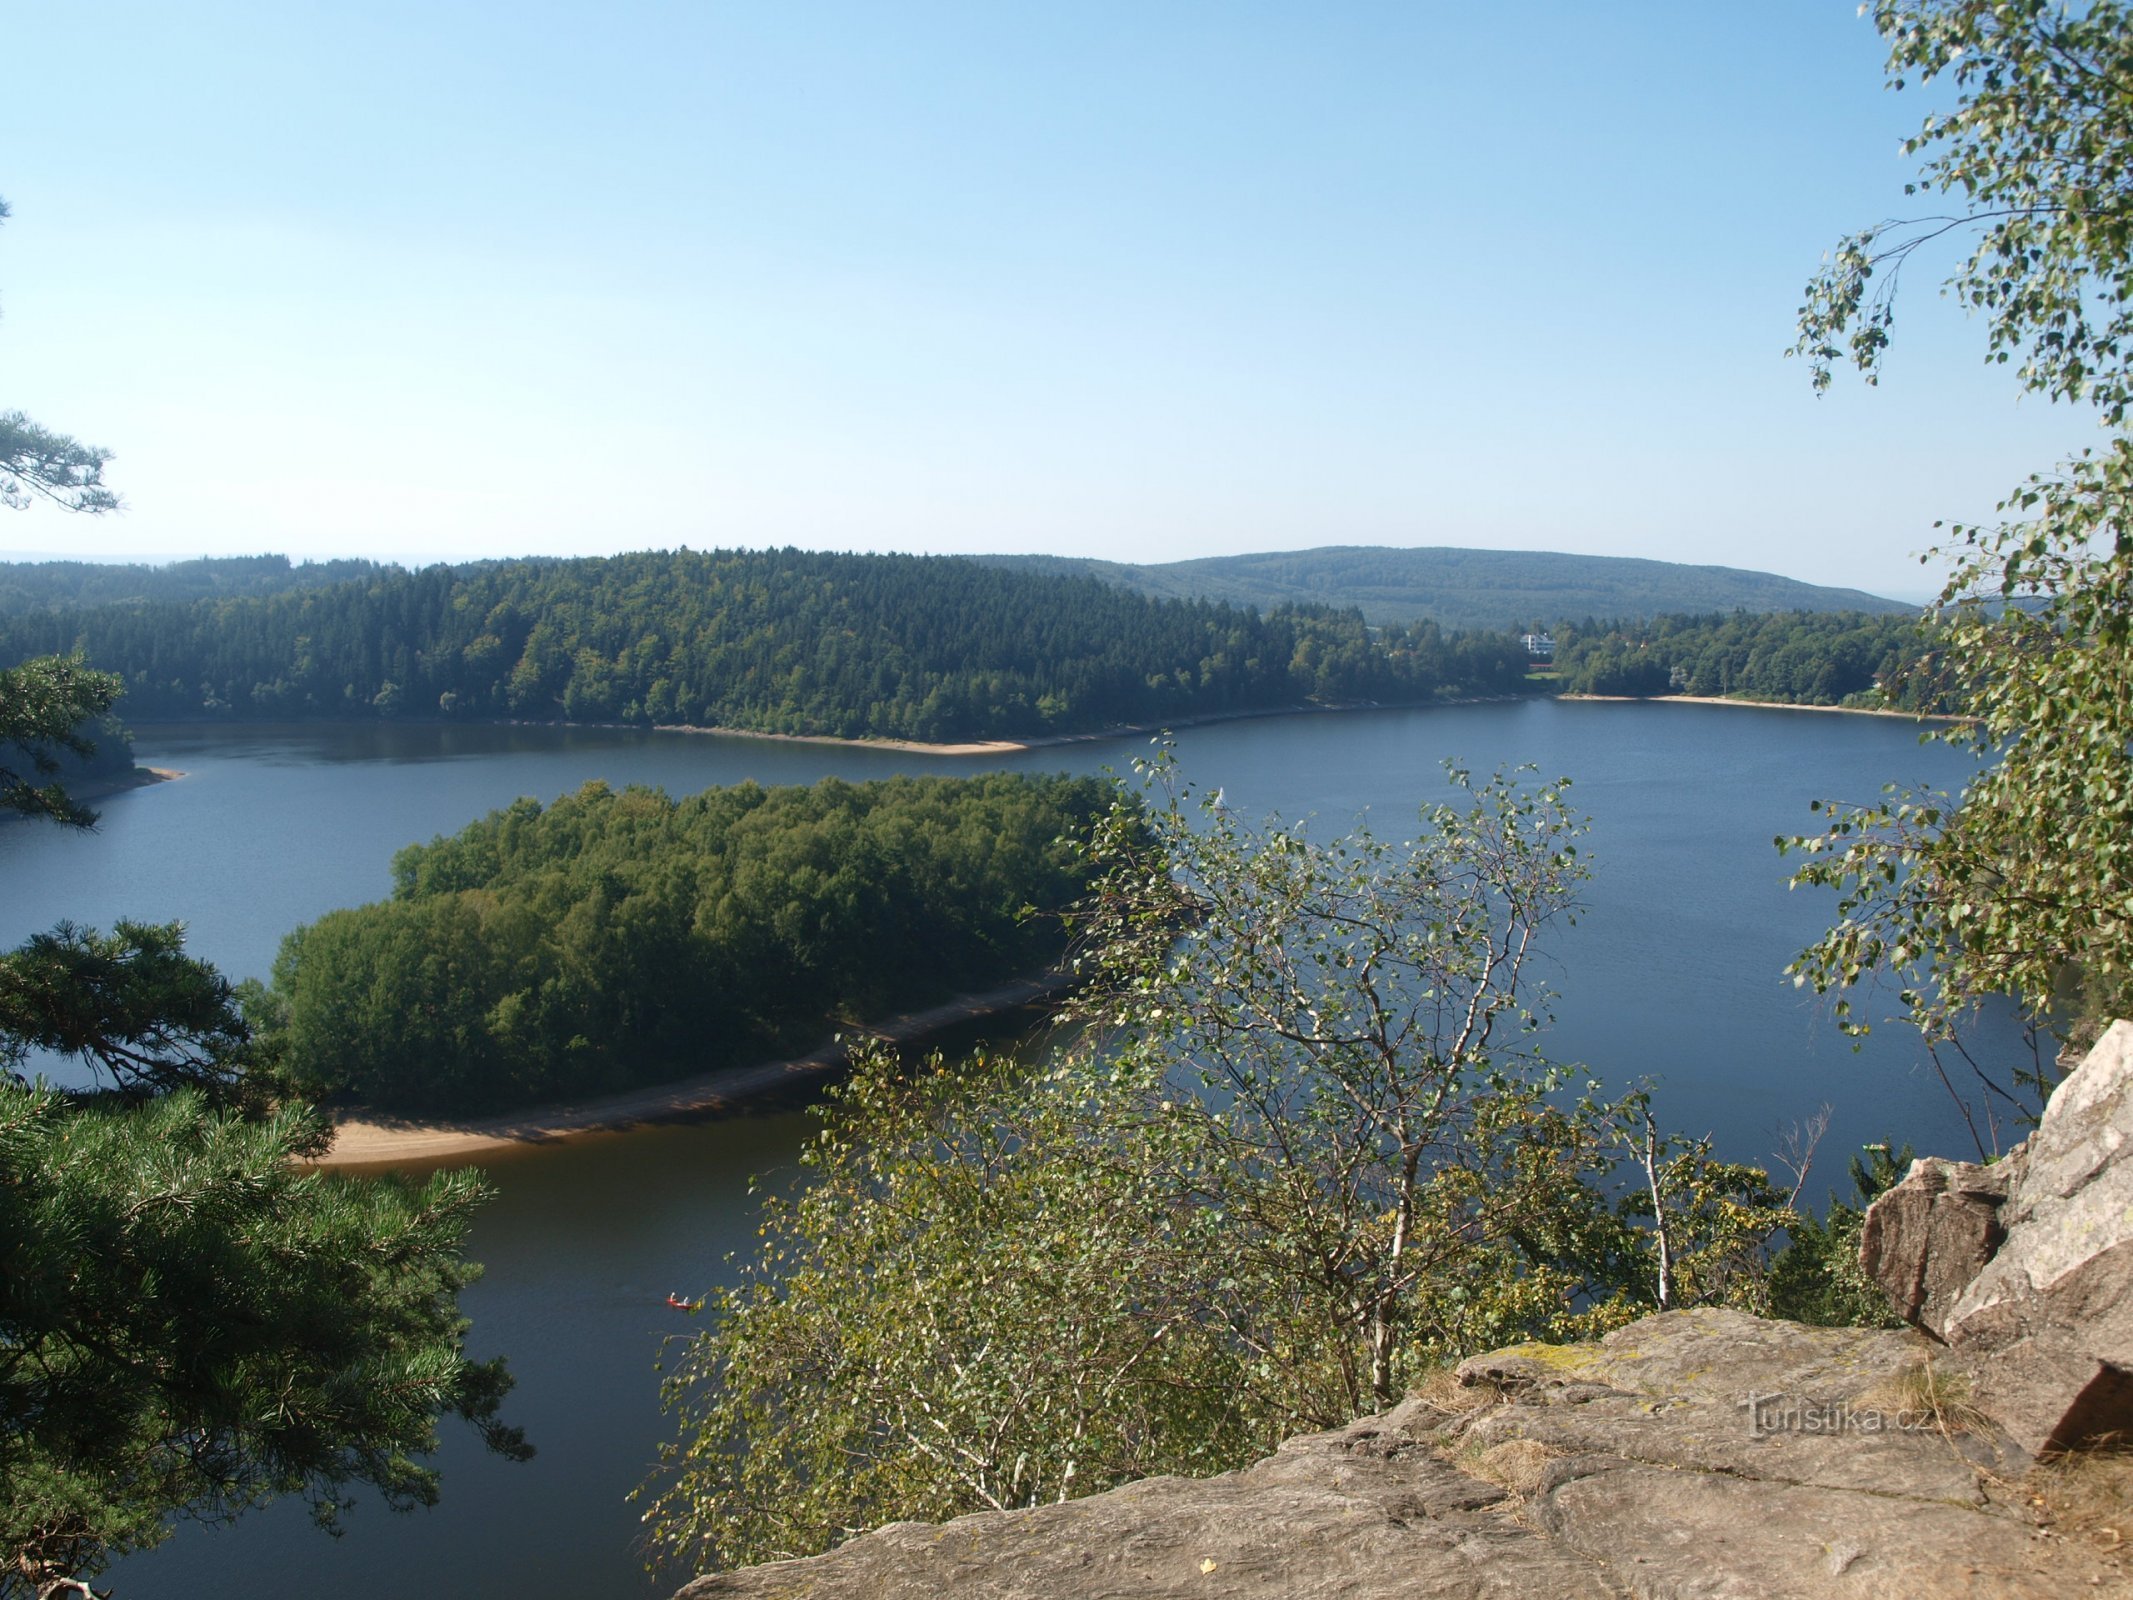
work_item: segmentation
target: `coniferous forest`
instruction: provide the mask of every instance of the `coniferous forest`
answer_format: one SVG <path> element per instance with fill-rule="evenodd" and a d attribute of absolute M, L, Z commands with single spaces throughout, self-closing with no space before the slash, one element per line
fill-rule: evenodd
<path fill-rule="evenodd" d="M 53 561 L 0 563 L 0 615 L 108 604 L 258 596 L 381 576 L 392 569 L 371 559 L 351 558 L 293 563 L 284 555 L 202 557 L 160 564 Z"/>
<path fill-rule="evenodd" d="M 25 611 L 0 621 L 0 664 L 74 650 L 125 680 L 127 716 L 135 721 L 373 717 L 712 725 L 767 732 L 938 740 L 1083 732 L 1121 724 L 1329 701 L 1406 701 L 1517 690 L 1528 663 L 1515 638 L 1498 634 L 1449 634 L 1428 622 L 1372 630 L 1357 612 L 1288 607 L 1266 615 L 1214 602 L 1148 599 L 1090 579 L 1009 572 L 961 559 L 781 551 L 650 552 L 607 558 L 390 569 L 345 583 L 259 595 Z"/>

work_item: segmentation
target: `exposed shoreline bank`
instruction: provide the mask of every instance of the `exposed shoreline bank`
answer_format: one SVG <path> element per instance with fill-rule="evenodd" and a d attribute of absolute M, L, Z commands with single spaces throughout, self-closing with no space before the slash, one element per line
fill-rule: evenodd
<path fill-rule="evenodd" d="M 654 724 L 650 732 L 705 735 L 951 756 L 972 756 L 1019 752 L 1044 741 L 982 740 L 953 743 L 929 743 L 925 741 L 766 732 L 722 725 Z M 599 724 L 608 727 L 627 728 L 630 724 Z M 559 726 L 583 726 L 570 724 L 555 724 Z"/>
<path fill-rule="evenodd" d="M 1002 754 L 1094 742 L 1237 720 L 1376 710 L 1428 709 L 1433 707 L 1507 702 L 1538 696 L 1515 694 L 1407 701 L 1363 701 L 1333 704 L 1302 703 L 1282 706 L 1217 711 L 1074 733 L 1030 736 L 1022 739 L 942 743 L 880 738 L 774 733 L 734 727 L 684 724 L 656 724 L 651 731 L 701 734 L 949 756 Z"/>
<path fill-rule="evenodd" d="M 141 724 L 156 729 L 319 726 L 497 728 L 516 727 L 674 733 L 955 757 L 991 756 L 1103 741 L 1238 720 L 1382 710 L 1409 710 L 1502 703 L 1549 696 L 1537 691 L 1504 694 L 1326 704 L 1311 703 L 1206 712 L 1080 732 L 1006 739 L 935 743 L 915 740 L 774 732 L 723 725 L 578 722 L 516 718 L 457 720 L 434 718 L 359 719 L 330 717 L 261 720 L 180 718 Z M 163 769 L 153 769 L 161 777 L 183 777 L 184 773 Z"/>
<path fill-rule="evenodd" d="M 1683 704 L 1895 718 L 1915 722 L 1959 722 L 1975 720 L 1958 715 L 1941 713 L 1921 713 L 1889 708 L 1854 707 L 1745 699 L 1720 696 L 1661 695 L 1641 696 L 1564 693 L 1555 697 L 1565 701 L 1603 703 Z"/>
<path fill-rule="evenodd" d="M 716 1070 L 673 1083 L 653 1085 L 591 1100 L 534 1107 L 493 1117 L 433 1122 L 386 1117 L 357 1110 L 334 1119 L 332 1145 L 313 1165 L 325 1168 L 372 1168 L 436 1163 L 666 1123 L 706 1120 L 733 1115 L 749 1103 L 775 1098 L 837 1073 L 846 1063 L 847 1045 L 834 1038 L 810 1052 L 794 1058 Z M 914 1042 L 954 1026 L 1054 997 L 1072 985 L 1071 973 L 1054 970 L 876 1023 L 852 1025 L 845 1033 L 901 1044 Z"/>

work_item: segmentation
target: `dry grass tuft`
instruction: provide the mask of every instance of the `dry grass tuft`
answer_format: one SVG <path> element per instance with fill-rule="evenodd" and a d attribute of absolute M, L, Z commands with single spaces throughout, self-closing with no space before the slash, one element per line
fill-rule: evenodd
<path fill-rule="evenodd" d="M 1860 1405 L 1882 1413 L 1904 1427 L 1930 1426 L 1947 1435 L 1991 1432 L 1995 1429 L 1988 1416 L 1971 1403 L 1970 1381 L 1961 1374 L 1944 1372 L 1928 1360 L 1909 1368 L 1872 1387 L 1859 1397 Z"/>
<path fill-rule="evenodd" d="M 1408 1390 L 1409 1397 L 1447 1416 L 1461 1416 L 1484 1408 L 1501 1398 L 1498 1388 L 1491 1384 L 1466 1385 L 1460 1382 L 1453 1367 L 1443 1367 L 1435 1370 Z"/>
<path fill-rule="evenodd" d="M 2095 1445 L 2041 1462 L 2022 1484 L 2036 1513 L 2063 1535 L 2082 1538 L 2106 1552 L 2133 1547 L 2133 1440 L 2116 1435 Z"/>
<path fill-rule="evenodd" d="M 1480 1453 L 1468 1468 L 1472 1473 L 1520 1497 L 1529 1496 L 1541 1486 L 1548 1463 L 1562 1453 L 1538 1441 L 1530 1439 L 1514 1439 L 1494 1446 Z"/>

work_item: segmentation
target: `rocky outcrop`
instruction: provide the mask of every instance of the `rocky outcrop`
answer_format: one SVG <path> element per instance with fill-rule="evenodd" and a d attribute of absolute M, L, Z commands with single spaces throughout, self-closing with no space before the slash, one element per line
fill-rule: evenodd
<path fill-rule="evenodd" d="M 1207 1480 L 1153 1479 L 1068 1504 L 886 1528 L 819 1557 L 697 1579 L 681 1600 L 755 1596 L 755 1600 L 1076 1600 L 1130 1596 L 1439 1597 L 1443 1600 L 1620 1600 L 1626 1596 L 1754 1600 L 1835 1596 L 2053 1596 L 2118 1588 L 2126 1579 L 2117 1557 L 2041 1531 L 2024 1496 L 2002 1488 L 1996 1440 L 1924 1405 L 1934 1344 L 1920 1333 L 1806 1328 L 1720 1310 L 1650 1317 L 1590 1346 L 1512 1348 L 1465 1364 L 1453 1384 L 1338 1431 L 1297 1439 L 1247 1470 Z"/>
<path fill-rule="evenodd" d="M 1862 1228 L 1861 1255 L 1869 1276 L 1886 1295 L 1898 1315 L 1938 1336 L 1955 1304 L 1997 1252 L 2005 1236 L 2000 1215 L 2015 1168 L 2005 1161 L 1990 1166 L 1936 1159 L 1915 1161 L 1905 1180 L 1888 1191 L 1869 1209 Z"/>
<path fill-rule="evenodd" d="M 1862 1235 L 1862 1266 L 1908 1320 L 1949 1347 L 1949 1369 L 1967 1378 L 1973 1403 L 2034 1454 L 2074 1448 L 2109 1433 L 2133 1434 L 2133 1121 L 2133 1022 L 2116 1022 L 2051 1097 L 2035 1134 L 1992 1167 L 1924 1160 L 1870 1209 Z"/>

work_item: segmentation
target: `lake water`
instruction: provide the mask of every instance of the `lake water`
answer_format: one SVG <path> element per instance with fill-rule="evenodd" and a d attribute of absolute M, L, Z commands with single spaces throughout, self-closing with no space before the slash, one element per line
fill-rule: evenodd
<path fill-rule="evenodd" d="M 1960 760 L 1898 720 L 1738 708 L 1536 702 L 1262 719 L 1186 729 L 1178 739 L 1185 774 L 1245 813 L 1311 817 L 1328 833 L 1364 817 L 1386 836 L 1411 831 L 1418 803 L 1445 795 L 1444 759 L 1478 770 L 1527 763 L 1573 779 L 1572 800 L 1593 818 L 1588 908 L 1578 927 L 1552 942 L 1558 1019 L 1549 1050 L 1619 1085 L 1653 1079 L 1661 1124 L 1715 1136 L 1724 1155 L 1765 1160 L 1785 1128 L 1830 1103 L 1836 1116 L 1809 1192 L 1818 1201 L 1860 1141 L 1894 1135 L 1927 1150 L 1966 1155 L 1969 1135 L 1919 1053 L 1893 1028 L 1856 1053 L 1819 1004 L 1779 976 L 1786 961 L 1828 921 L 1829 897 L 1789 891 L 1772 836 L 1809 829 L 1812 798 L 1872 799 L 1886 781 L 1955 783 Z M 490 1459 L 461 1431 L 446 1430 L 443 1504 L 405 1517 L 363 1504 L 338 1541 L 312 1531 L 299 1506 L 278 1505 L 224 1529 L 190 1528 L 112 1575 L 126 1597 L 350 1597 L 410 1592 L 531 1599 L 668 1594 L 683 1575 L 642 1572 L 635 1512 L 622 1498 L 650 1468 L 664 1433 L 654 1368 L 662 1339 L 690 1325 L 661 1302 L 669 1289 L 700 1293 L 753 1238 L 750 1175 L 789 1172 L 808 1120 L 787 1113 L 584 1141 L 489 1162 L 498 1197 L 480 1217 L 471 1248 L 489 1271 L 465 1296 L 476 1354 L 507 1354 L 519 1381 L 505 1414 L 526 1428 L 541 1454 L 523 1467 Z M 187 776 L 109 799 L 93 836 L 19 823 L 0 826 L 0 939 L 11 944 L 57 921 L 185 920 L 192 949 L 236 977 L 266 975 L 282 934 L 325 911 L 386 894 L 391 853 L 529 794 L 546 800 L 589 779 L 660 785 L 677 794 L 750 778 L 768 784 L 921 772 L 1125 769 L 1148 745 L 1140 736 L 980 759 L 612 729 L 315 726 L 139 729 L 138 758 Z"/>

